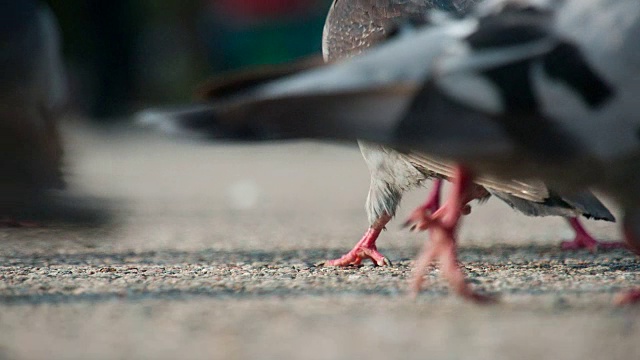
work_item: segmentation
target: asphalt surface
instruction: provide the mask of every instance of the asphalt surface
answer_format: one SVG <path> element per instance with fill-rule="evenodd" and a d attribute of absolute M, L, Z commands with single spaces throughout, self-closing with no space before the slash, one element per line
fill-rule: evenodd
<path fill-rule="evenodd" d="M 426 236 L 403 231 L 397 219 L 381 237 L 378 248 L 394 262 L 392 267 L 323 268 L 313 264 L 348 251 L 367 228 L 363 207 L 369 175 L 356 147 L 302 142 L 254 145 L 178 142 L 146 134 L 98 132 L 79 126 L 67 126 L 69 176 L 74 192 L 108 199 L 115 218 L 111 225 L 94 228 L 52 224 L 41 229 L 0 229 L 0 359 L 391 359 L 627 359 L 640 358 L 640 307 L 615 308 L 610 302 L 618 291 L 640 285 L 640 260 L 625 250 L 561 252 L 558 244 L 573 234 L 562 218 L 525 218 L 497 200 L 473 208 L 461 229 L 460 257 L 473 287 L 500 298 L 497 305 L 478 307 L 452 297 L 436 269 L 428 273 L 426 288 L 415 301 L 405 295 L 413 259 Z M 586 226 L 602 240 L 620 240 L 617 225 L 591 221 Z M 398 217 L 404 218 L 426 195 L 424 190 L 408 194 Z"/>

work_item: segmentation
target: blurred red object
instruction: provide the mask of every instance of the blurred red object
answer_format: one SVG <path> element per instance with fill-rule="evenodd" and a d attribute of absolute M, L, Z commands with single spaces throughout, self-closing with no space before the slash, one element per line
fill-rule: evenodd
<path fill-rule="evenodd" d="M 312 0 L 208 0 L 215 10 L 239 19 L 255 19 L 280 17 L 305 13 L 313 9 L 317 9 L 318 1 Z"/>

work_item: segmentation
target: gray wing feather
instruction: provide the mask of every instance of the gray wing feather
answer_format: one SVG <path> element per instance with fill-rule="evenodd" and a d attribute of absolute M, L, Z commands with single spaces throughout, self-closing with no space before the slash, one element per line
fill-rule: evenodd
<path fill-rule="evenodd" d="M 567 195 L 563 194 L 562 199 L 573 207 L 582 212 L 582 215 L 588 218 L 593 218 L 599 220 L 615 221 L 615 217 L 595 195 L 590 192 L 584 192 L 580 193 Z"/>
<path fill-rule="evenodd" d="M 582 216 L 598 220 L 615 221 L 613 214 L 590 192 L 584 192 L 570 196 L 562 195 L 562 197 L 553 194 L 543 202 L 530 202 L 506 193 L 490 190 L 490 193 L 505 202 L 513 208 L 529 216 L 558 216 L 573 217 Z"/>
<path fill-rule="evenodd" d="M 514 180 L 506 180 L 495 178 L 488 176 L 480 176 L 474 181 L 479 185 L 483 186 L 489 190 L 504 193 L 525 200 L 540 203 L 544 202 L 549 196 L 549 192 L 546 186 L 543 182 L 535 180 L 526 181 Z M 436 157 L 428 156 L 420 153 L 410 152 L 404 155 L 415 167 L 424 171 L 432 171 L 448 178 L 452 177 L 454 172 L 454 164 Z"/>

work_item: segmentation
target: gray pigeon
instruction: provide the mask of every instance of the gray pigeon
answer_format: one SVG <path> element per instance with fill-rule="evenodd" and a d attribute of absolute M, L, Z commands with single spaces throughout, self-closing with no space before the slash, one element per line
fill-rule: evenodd
<path fill-rule="evenodd" d="M 98 214 L 86 207 L 86 200 L 54 195 L 56 191 L 66 187 L 62 170 L 63 152 L 61 139 L 58 129 L 58 122 L 66 109 L 68 96 L 67 80 L 63 64 L 58 24 L 50 8 L 42 2 L 30 0 L 0 1 L 0 226 L 16 226 L 33 225 L 42 220 L 95 221 Z"/>
<path fill-rule="evenodd" d="M 66 103 L 67 96 L 66 79 L 62 63 L 57 24 L 53 15 L 48 7 L 36 1 L 25 0 L 23 1 L 4 1 L 0 4 L 0 96 L 0 220 L 6 223 L 12 223 L 17 212 L 28 204 L 39 201 L 43 191 L 65 187 L 62 175 L 62 147 L 56 123 Z"/>
<path fill-rule="evenodd" d="M 451 198 L 442 208 L 431 215 L 419 212 L 412 217 L 419 229 L 429 228 L 432 236 L 416 265 L 418 275 L 431 260 L 440 259 L 443 273 L 457 293 L 475 300 L 484 299 L 469 288 L 456 261 L 455 232 L 464 204 L 480 194 L 472 181 L 479 183 L 483 177 L 519 182 L 511 179 L 539 179 L 564 193 L 577 193 L 593 186 L 610 194 L 624 210 L 623 228 L 627 245 L 640 254 L 640 192 L 636 191 L 640 176 L 640 124 L 637 118 L 637 99 L 640 94 L 640 79 L 632 75 L 640 61 L 635 36 L 640 28 L 640 3 L 634 0 L 573 0 L 550 2 L 533 1 L 493 1 L 481 7 L 472 17 L 442 22 L 402 34 L 360 56 L 284 79 L 264 84 L 201 109 L 210 123 L 169 116 L 155 119 L 157 125 L 207 134 L 209 128 L 247 129 L 254 131 L 277 133 L 281 138 L 362 139 L 390 146 L 402 153 L 423 152 L 458 162 L 451 173 L 454 186 Z M 640 299 L 639 291 L 618 298 L 621 303 Z"/>
<path fill-rule="evenodd" d="M 364 141 L 358 141 L 360 148 L 371 174 L 371 182 L 366 207 L 370 228 L 351 251 L 339 259 L 326 261 L 327 265 L 340 266 L 358 264 L 366 257 L 378 265 L 389 264 L 388 259 L 378 252 L 375 243 L 382 230 L 394 215 L 404 192 L 422 185 L 427 178 L 435 176 L 434 186 L 423 208 L 433 213 L 438 209 L 442 178 L 451 173 L 452 165 L 417 153 L 402 154 L 388 147 Z M 466 15 L 479 0 L 335 0 L 330 9 L 325 26 L 323 40 L 323 53 L 327 61 L 334 61 L 357 55 L 392 36 L 404 21 L 425 22 L 429 12 L 435 9 L 460 17 Z M 554 215 L 565 216 L 576 233 L 575 240 L 562 243 L 564 249 L 588 248 L 594 250 L 600 247 L 618 247 L 622 243 L 599 243 L 584 228 L 576 216 L 614 221 L 614 217 L 602 203 L 589 192 L 572 195 L 560 195 L 536 183 L 544 197 L 543 201 L 526 200 L 502 190 L 503 184 L 497 182 L 484 186 L 488 192 L 504 201 L 512 207 L 530 216 L 541 216 Z M 437 172 L 444 167 L 445 173 Z"/>

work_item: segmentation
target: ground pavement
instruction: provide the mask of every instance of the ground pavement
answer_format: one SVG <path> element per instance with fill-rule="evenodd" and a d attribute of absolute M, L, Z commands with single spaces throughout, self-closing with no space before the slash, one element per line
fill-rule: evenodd
<path fill-rule="evenodd" d="M 640 355 L 640 308 L 615 308 L 610 304 L 617 290 L 640 284 L 640 260 L 623 250 L 566 253 L 559 251 L 559 242 L 573 234 L 560 218 L 526 218 L 496 200 L 474 208 L 463 224 L 460 258 L 473 285 L 500 297 L 500 304 L 486 307 L 471 306 L 447 294 L 447 288 L 435 269 L 428 276 L 427 287 L 414 302 L 405 296 L 412 260 L 425 236 L 399 229 L 401 221 L 393 221 L 378 243 L 380 248 L 392 261 L 394 266 L 339 269 L 317 267 L 313 264 L 348 251 L 367 228 L 364 206 L 369 175 L 356 147 L 297 142 L 282 144 L 248 145 L 177 142 L 136 132 L 94 131 L 78 124 L 64 128 L 68 140 L 70 180 L 75 192 L 111 199 L 116 215 L 113 225 L 91 229 L 65 226 L 0 230 L 0 359 L 394 359 L 460 359 L 630 359 Z M 589 221 L 587 227 L 604 240 L 620 240 L 616 225 Z M 408 194 L 398 217 L 402 218 L 425 197 L 425 190 Z"/>

